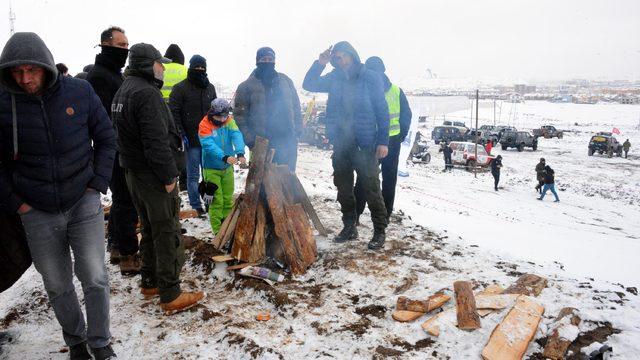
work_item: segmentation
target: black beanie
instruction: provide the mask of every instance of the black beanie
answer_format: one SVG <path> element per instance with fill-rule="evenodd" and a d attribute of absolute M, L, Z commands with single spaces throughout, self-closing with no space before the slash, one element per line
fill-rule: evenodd
<path fill-rule="evenodd" d="M 182 51 L 179 46 L 175 44 L 171 44 L 167 49 L 164 55 L 164 57 L 171 59 L 173 63 L 178 63 L 182 65 L 184 65 L 185 59 L 184 55 Z"/>
<path fill-rule="evenodd" d="M 365 63 L 366 68 L 375 72 L 381 73 L 385 73 L 386 69 L 384 63 L 381 58 L 380 58 L 376 56 L 371 56 L 373 57 L 368 58 Z"/>
<path fill-rule="evenodd" d="M 206 69 L 207 67 L 206 59 L 205 58 L 197 54 L 192 56 L 189 63 L 189 68 L 192 69 L 198 67 L 202 67 Z"/>
<path fill-rule="evenodd" d="M 269 55 L 273 57 L 275 62 L 275 53 L 273 49 L 269 47 L 263 47 L 257 50 L 256 59 L 256 63 L 258 63 L 261 58 Z"/>

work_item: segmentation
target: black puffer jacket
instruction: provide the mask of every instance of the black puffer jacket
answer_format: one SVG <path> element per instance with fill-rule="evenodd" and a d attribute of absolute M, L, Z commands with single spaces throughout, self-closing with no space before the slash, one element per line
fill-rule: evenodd
<path fill-rule="evenodd" d="M 67 211 L 81 198 L 88 187 L 106 193 L 111 176 L 115 152 L 115 134 L 111 123 L 97 95 L 86 81 L 58 75 L 52 55 L 42 40 L 35 33 L 15 33 L 7 43 L 0 57 L 0 133 L 0 207 L 15 213 L 21 204 L 26 203 L 40 210 L 51 212 Z M 23 64 L 33 64 L 43 67 L 46 72 L 45 90 L 41 97 L 25 94 L 10 75 L 10 68 Z M 11 94 L 15 95 L 17 119 L 18 155 L 14 160 L 12 108 Z"/>
<path fill-rule="evenodd" d="M 120 165 L 124 168 L 139 171 L 153 172 L 163 184 L 168 185 L 172 183 L 179 174 L 178 169 L 184 166 L 185 158 L 183 144 L 168 107 L 162 98 L 160 90 L 161 84 L 157 84 L 153 75 L 152 62 L 140 68 L 131 68 L 125 73 L 126 79 L 114 97 L 112 108 L 112 119 L 116 126 L 118 134 L 118 146 L 120 158 Z"/>
<path fill-rule="evenodd" d="M 209 109 L 211 102 L 217 97 L 215 88 L 212 84 L 208 84 L 207 88 L 202 88 L 197 86 L 187 78 L 174 86 L 170 95 L 169 104 L 173 117 L 181 135 L 186 135 L 189 142 L 189 146 L 200 146 L 198 131 L 199 125 L 203 117 Z"/>
<path fill-rule="evenodd" d="M 110 115 L 112 101 L 115 94 L 124 81 L 120 66 L 114 63 L 109 57 L 103 54 L 96 55 L 95 65 L 85 79 L 91 84 L 101 101 L 106 111 Z"/>

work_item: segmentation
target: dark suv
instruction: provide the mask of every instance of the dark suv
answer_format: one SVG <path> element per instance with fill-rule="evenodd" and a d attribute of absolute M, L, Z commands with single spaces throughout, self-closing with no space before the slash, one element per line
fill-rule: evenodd
<path fill-rule="evenodd" d="M 596 152 L 602 155 L 606 153 L 608 157 L 612 157 L 614 153 L 619 157 L 623 156 L 622 155 L 622 144 L 619 143 L 616 138 L 608 133 L 599 133 L 591 137 L 588 147 L 588 155 L 591 156 Z"/>
<path fill-rule="evenodd" d="M 439 144 L 441 142 L 459 141 L 463 141 L 464 133 L 458 127 L 450 126 L 436 126 L 432 132 L 432 139 L 434 140 L 435 144 Z"/>
<path fill-rule="evenodd" d="M 525 131 L 505 131 L 500 138 L 500 142 L 502 150 L 506 150 L 511 147 L 515 147 L 519 152 L 523 151 L 525 147 L 531 147 L 535 151 L 537 150 L 538 142 L 538 138 Z"/>

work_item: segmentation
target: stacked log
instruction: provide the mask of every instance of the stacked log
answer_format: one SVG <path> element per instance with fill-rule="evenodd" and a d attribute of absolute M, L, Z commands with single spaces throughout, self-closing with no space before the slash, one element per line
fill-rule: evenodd
<path fill-rule="evenodd" d="M 272 163 L 274 151 L 269 149 L 268 139 L 257 137 L 252 152 L 244 193 L 237 198 L 231 212 L 223 222 L 214 242 L 216 248 L 223 249 L 232 241 L 231 256 L 240 261 L 250 263 L 261 263 L 268 255 L 285 262 L 293 274 L 302 274 L 317 258 L 317 249 L 310 220 L 322 236 L 327 234 L 297 176 L 285 166 L 278 166 Z"/>

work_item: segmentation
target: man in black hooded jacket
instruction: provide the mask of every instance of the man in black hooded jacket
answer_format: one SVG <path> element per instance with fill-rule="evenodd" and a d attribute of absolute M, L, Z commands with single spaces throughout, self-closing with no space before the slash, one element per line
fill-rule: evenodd
<path fill-rule="evenodd" d="M 214 85 L 210 83 L 206 72 L 207 68 L 206 58 L 195 54 L 190 60 L 187 78 L 174 86 L 170 94 L 169 103 L 176 125 L 185 143 L 187 155 L 187 187 L 190 205 L 200 215 L 204 215 L 205 211 L 202 206 L 198 189 L 200 174 L 202 150 L 198 135 L 199 124 L 209 109 L 212 101 L 217 97 Z"/>
<path fill-rule="evenodd" d="M 120 165 L 124 168 L 128 187 L 141 222 L 141 235 L 140 252 L 142 256 L 141 280 L 141 294 L 148 298 L 160 295 L 161 308 L 168 315 L 184 309 L 200 301 L 205 295 L 200 292 L 194 293 L 182 292 L 180 288 L 180 272 L 184 262 L 184 247 L 180 239 L 180 227 L 179 218 L 180 200 L 176 185 L 179 169 L 183 166 L 185 157 L 182 141 L 167 105 L 163 100 L 159 90 L 163 85 L 164 64 L 171 61 L 162 56 L 156 48 L 149 44 L 140 43 L 131 47 L 129 55 L 129 67 L 125 74 L 127 76 L 114 98 L 112 106 L 112 118 L 116 125 L 118 134 L 118 146 L 120 153 Z"/>
<path fill-rule="evenodd" d="M 136 227 L 138 220 L 136 211 L 127 188 L 124 169 L 119 165 L 118 152 L 115 159 L 110 187 L 112 195 L 112 204 L 108 224 L 108 239 L 110 247 L 110 259 L 112 263 L 119 263 L 122 275 L 133 275 L 140 272 L 140 264 L 136 254 L 138 250 L 138 241 L 136 233 Z M 124 66 L 128 55 L 128 40 L 123 29 L 116 27 L 110 27 L 101 33 L 101 53 L 96 55 L 95 64 L 88 74 L 86 79 L 92 86 L 100 98 L 103 105 L 108 114 L 111 114 L 111 106 L 113 98 L 124 80 L 121 70 Z"/>

